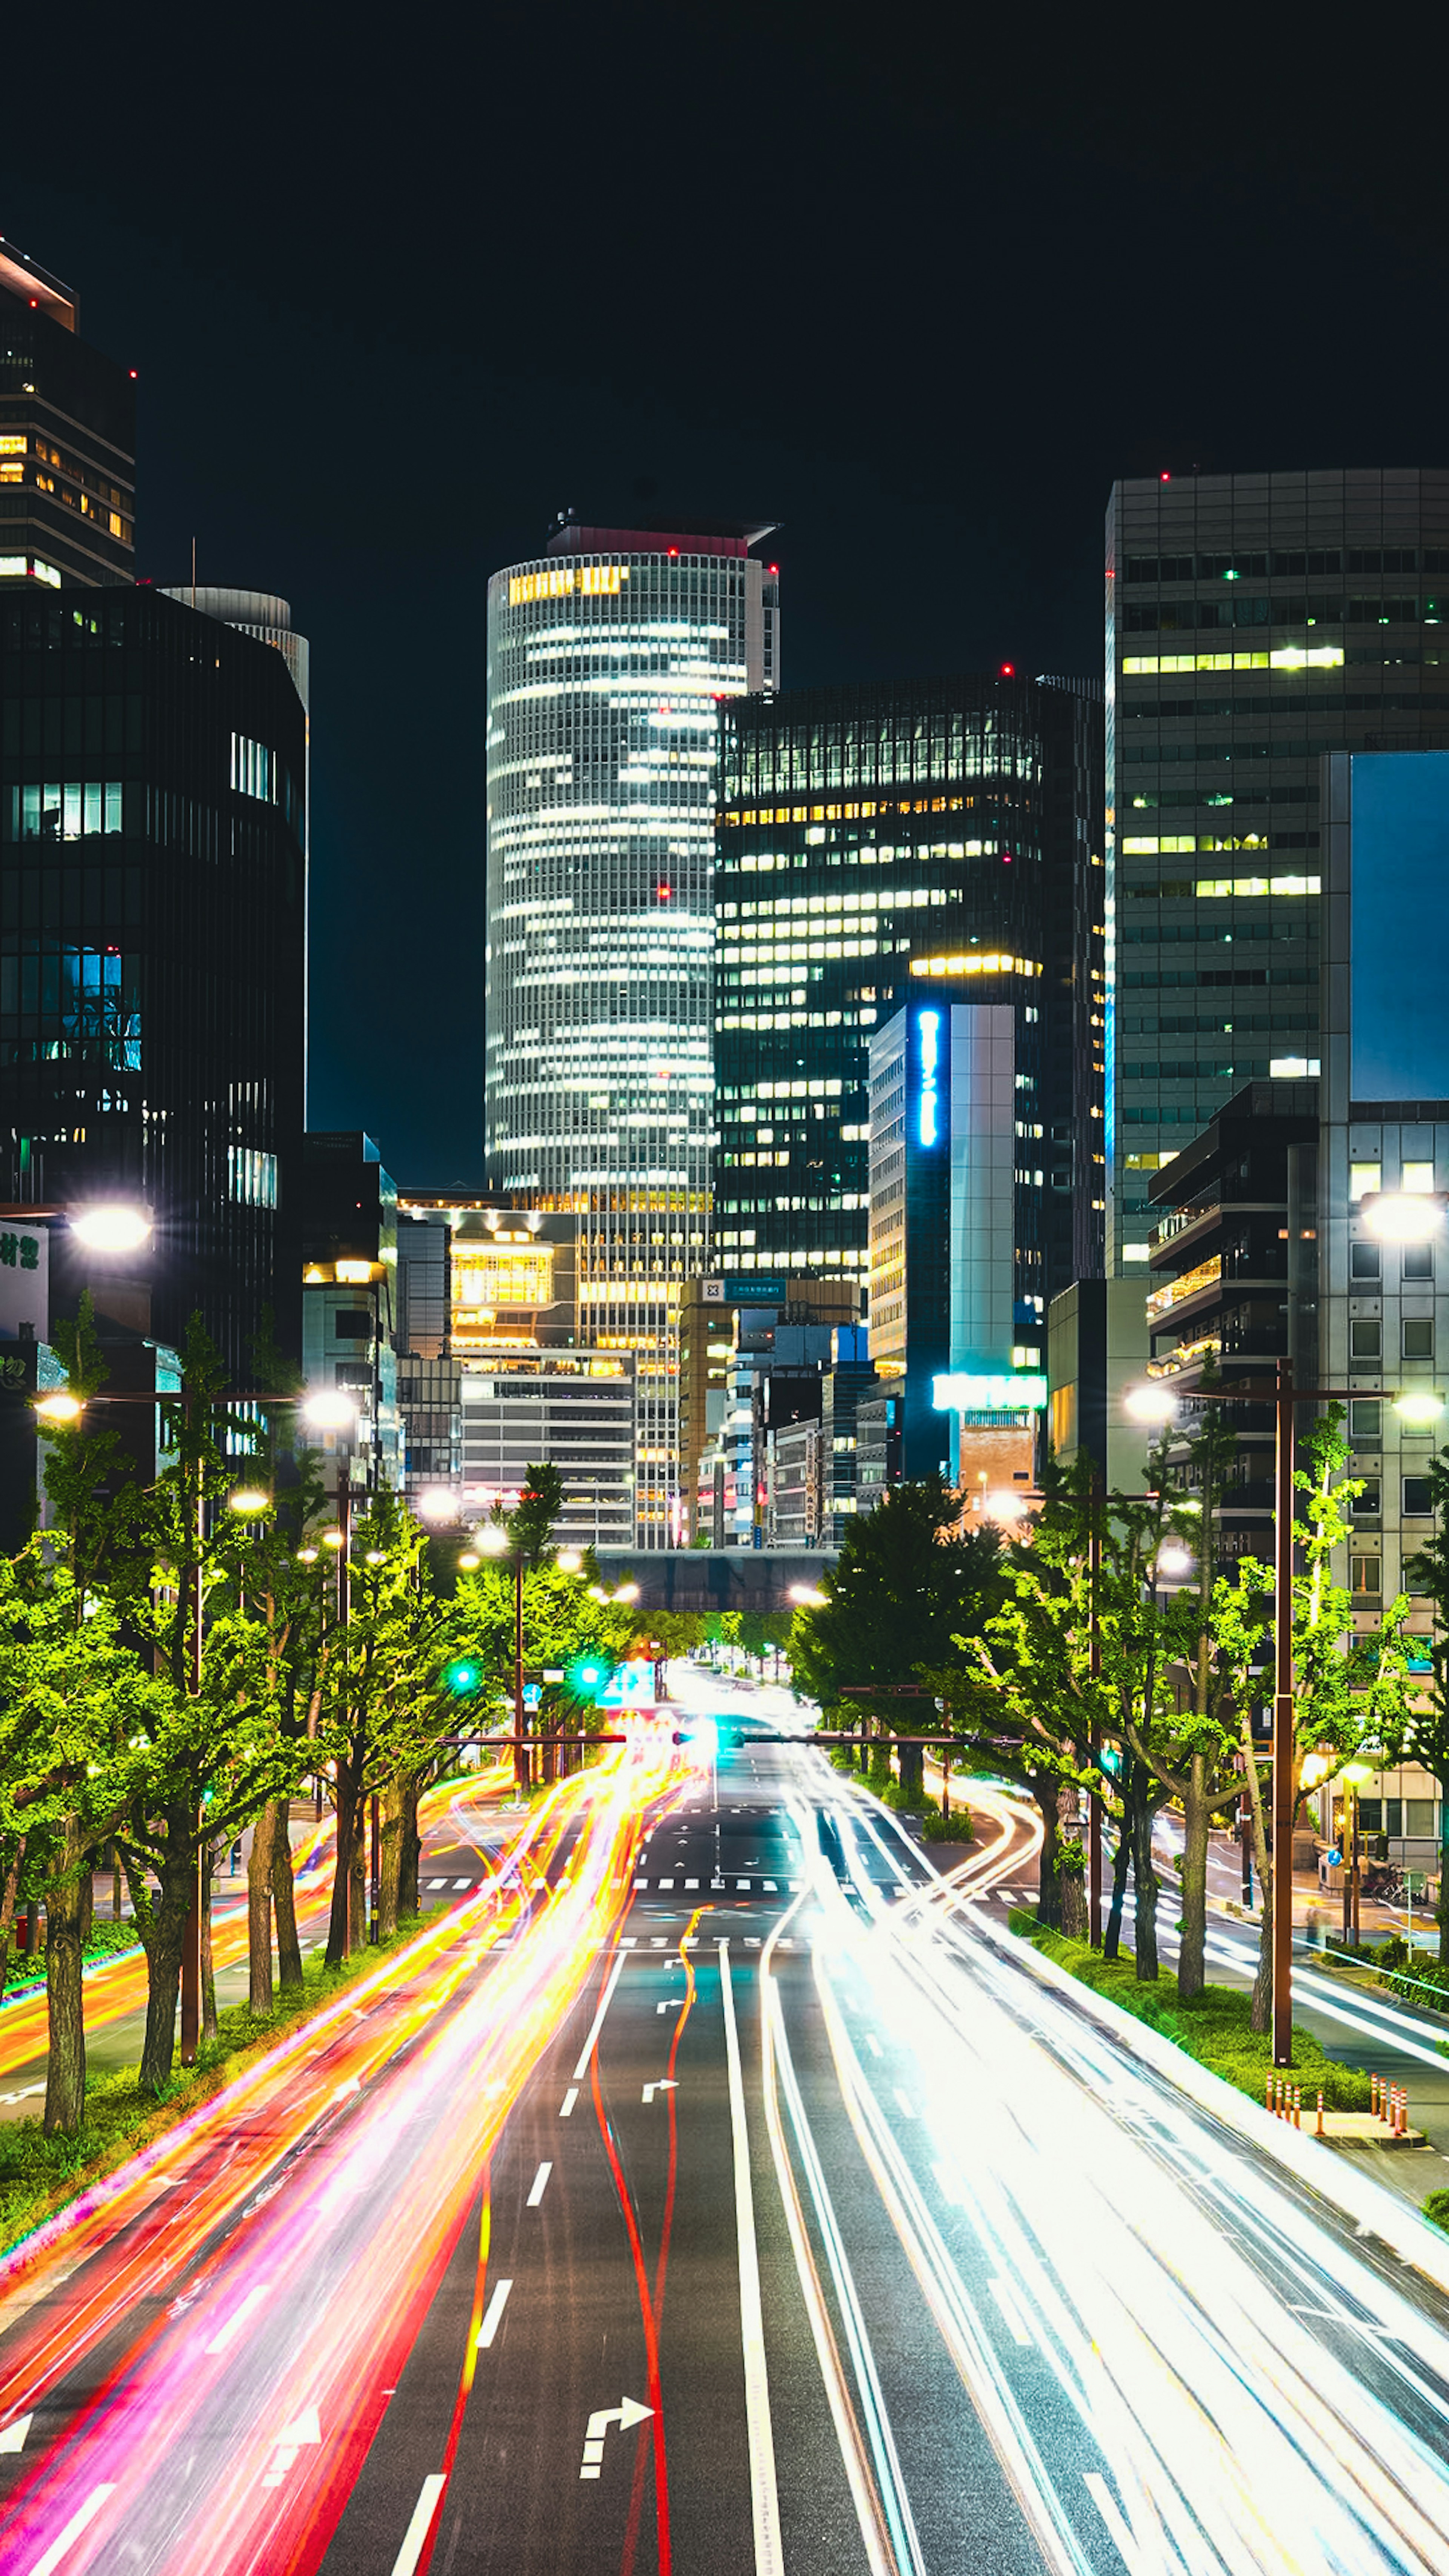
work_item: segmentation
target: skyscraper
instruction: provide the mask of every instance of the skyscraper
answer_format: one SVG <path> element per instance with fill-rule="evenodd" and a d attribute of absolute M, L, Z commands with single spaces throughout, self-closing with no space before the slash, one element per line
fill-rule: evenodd
<path fill-rule="evenodd" d="M 0 1062 L 4 1091 L 0 1193 L 14 1201 L 124 1195 L 151 1204 L 156 1222 L 151 1320 L 159 1336 L 175 1343 L 197 1305 L 236 1375 L 251 1377 L 249 1342 L 269 1304 L 281 1339 L 295 1349 L 300 1329 L 300 1254 L 292 1195 L 302 1122 L 305 886 L 305 712 L 280 653 L 150 589 L 64 587 L 0 599 Z"/>
<path fill-rule="evenodd" d="M 634 1351 L 638 1374 L 638 1543 L 667 1547 L 680 1528 L 678 1318 L 683 1278 L 704 1266 L 712 1102 L 710 984 L 717 701 L 775 687 L 779 651 L 777 574 L 751 554 L 767 524 L 679 521 L 668 527 L 586 527 L 566 520 L 540 557 L 497 573 L 489 585 L 486 1146 L 489 1184 L 579 1216 L 579 1337 L 598 1348 Z"/>
<path fill-rule="evenodd" d="M 1101 783 L 1102 710 L 1091 683 L 997 675 L 756 697 L 724 709 L 716 881 L 716 1267 L 734 1272 L 810 1269 L 864 1281 L 868 1266 L 870 1043 L 924 972 L 947 973 L 966 1000 L 988 979 L 1024 964 L 1040 1039 L 1040 1065 L 1020 1083 L 1018 1139 L 1041 1198 L 1040 1296 L 1101 1270 L 1105 1172 L 1102 1084 L 1103 898 Z"/>
<path fill-rule="evenodd" d="M 1320 757 L 1327 752 L 1444 747 L 1449 736 L 1449 470 L 1366 470 L 1144 478 L 1117 484 L 1108 509 L 1106 552 L 1110 1098 L 1114 1101 L 1109 1267 L 1147 1261 L 1151 1176 L 1250 1081 L 1309 1078 L 1319 1065 Z"/>
<path fill-rule="evenodd" d="M 134 574 L 135 458 L 135 374 L 79 338 L 77 297 L 12 245 L 0 238 L 0 586 L 24 582 L 49 587 L 127 583 Z"/>

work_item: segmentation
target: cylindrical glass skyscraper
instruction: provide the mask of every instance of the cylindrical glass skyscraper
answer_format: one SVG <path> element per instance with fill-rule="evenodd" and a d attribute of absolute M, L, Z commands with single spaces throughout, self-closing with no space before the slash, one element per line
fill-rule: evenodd
<path fill-rule="evenodd" d="M 777 574 L 749 553 L 769 527 L 716 521 L 649 530 L 589 527 L 561 523 L 544 556 L 495 574 L 489 588 L 486 1024 L 486 1151 L 491 1184 L 579 1214 L 579 1339 L 638 1355 L 637 1540 L 669 1547 L 679 1529 L 678 1325 L 681 1284 L 705 1254 L 713 1087 L 710 995 L 717 702 L 778 685 Z"/>

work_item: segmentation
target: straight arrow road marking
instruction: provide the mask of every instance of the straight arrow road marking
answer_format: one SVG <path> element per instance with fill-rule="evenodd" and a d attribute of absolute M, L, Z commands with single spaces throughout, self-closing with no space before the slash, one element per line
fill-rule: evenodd
<path fill-rule="evenodd" d="M 526 2204 L 530 2208 L 536 2208 L 541 2204 L 553 2167 L 551 2161 L 544 2161 L 539 2164 Z"/>

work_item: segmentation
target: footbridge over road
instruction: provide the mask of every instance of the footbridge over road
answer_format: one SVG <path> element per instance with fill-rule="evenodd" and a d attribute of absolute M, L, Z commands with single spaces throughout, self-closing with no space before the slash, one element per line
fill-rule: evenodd
<path fill-rule="evenodd" d="M 641 1606 L 651 1610 L 709 1615 L 733 1611 L 790 1613 L 798 1604 L 791 1598 L 792 1588 L 818 1588 L 822 1575 L 835 1566 L 838 1550 L 754 1550 L 741 1548 L 716 1550 L 598 1550 L 601 1578 L 610 1591 L 624 1581 L 638 1584 Z"/>

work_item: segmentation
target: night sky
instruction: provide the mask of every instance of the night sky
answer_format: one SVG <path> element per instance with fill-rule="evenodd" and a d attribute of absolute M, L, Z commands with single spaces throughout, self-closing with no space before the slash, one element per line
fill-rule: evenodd
<path fill-rule="evenodd" d="M 536 551 L 560 506 L 604 522 L 670 509 L 779 516 L 784 685 L 977 668 L 1100 669 L 1102 512 L 1115 473 L 1446 462 L 1442 22 L 1411 12 L 1347 50 L 1327 17 L 1245 12 L 979 13 L 895 7 L 872 18 L 736 4 L 726 9 L 505 7 L 477 13 L 69 11 L 16 79 L 0 174 L 0 232 L 78 289 L 83 334 L 140 371 L 139 571 L 160 581 L 200 580 L 281 591 L 313 645 L 313 952 L 311 1124 L 368 1127 L 402 1183 L 480 1184 L 485 587 L 493 568 Z"/>

